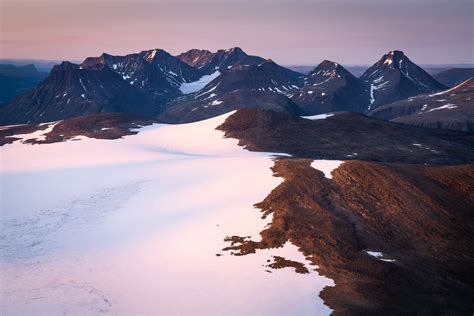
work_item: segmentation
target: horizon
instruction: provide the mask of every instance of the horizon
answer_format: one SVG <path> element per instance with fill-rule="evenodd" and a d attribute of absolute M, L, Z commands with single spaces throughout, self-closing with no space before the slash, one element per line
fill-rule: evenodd
<path fill-rule="evenodd" d="M 4 57 L 0 57 L 0 62 L 8 61 L 21 62 L 38 62 L 51 63 L 55 62 L 59 63 L 64 62 L 69 62 L 79 64 L 83 62 L 86 58 L 91 57 L 97 57 L 103 54 L 107 54 L 114 55 L 107 52 L 102 52 L 101 54 L 93 56 L 86 56 L 83 60 L 61 59 L 48 59 L 26 58 Z M 325 60 L 329 60 L 340 64 L 346 66 L 365 66 L 369 67 L 371 66 L 382 58 L 384 54 L 390 53 L 388 51 L 372 62 L 368 63 L 341 63 L 336 60 L 324 59 L 318 62 L 312 63 L 283 63 L 280 65 L 287 67 L 303 67 L 316 66 Z M 459 66 L 470 67 L 474 66 L 474 61 L 472 62 L 446 63 L 432 63 L 414 62 L 421 66 Z M 178 56 L 180 54 L 186 52 L 194 48 L 188 49 L 185 51 L 174 54 L 171 54 L 167 49 L 161 48 L 151 48 L 149 49 L 144 49 L 134 52 L 130 52 L 122 54 L 118 54 L 114 56 L 124 56 L 140 52 L 141 51 L 147 51 L 155 49 L 161 49 L 169 53 L 174 56 Z M 246 54 L 256 56 L 256 55 L 249 52 L 244 48 L 238 47 L 242 49 Z M 217 50 L 208 50 L 213 53 L 217 52 Z M 200 50 L 206 50 L 205 48 L 197 48 Z M 230 48 L 222 48 L 219 50 L 225 50 Z M 405 54 L 409 59 L 410 55 Z M 272 59 L 274 58 L 268 57 L 266 59 Z M 235 46 L 231 48 L 237 47 Z"/>
<path fill-rule="evenodd" d="M 420 64 L 473 64 L 474 4 L 468 0 L 441 1 L 419 0 L 413 1 L 403 0 L 398 2 L 365 0 L 356 2 L 347 0 L 325 1 L 291 0 L 262 0 L 254 2 L 248 0 L 232 3 L 227 1 L 207 0 L 202 1 L 184 0 L 175 1 L 165 0 L 112 1 L 72 0 L 65 3 L 58 0 L 45 0 L 40 3 L 30 0 L 3 0 L 2 5 L 2 43 L 0 53 L 1 59 L 32 59 L 57 61 L 66 60 L 77 61 L 106 52 L 113 55 L 124 55 L 154 47 L 163 49 L 173 55 L 195 48 L 213 51 L 229 47 L 242 47 L 248 54 L 271 58 L 281 65 L 315 65 L 326 58 L 346 65 L 370 65 L 390 50 L 402 50 L 414 62 Z M 89 10 L 82 15 L 85 6 Z"/>

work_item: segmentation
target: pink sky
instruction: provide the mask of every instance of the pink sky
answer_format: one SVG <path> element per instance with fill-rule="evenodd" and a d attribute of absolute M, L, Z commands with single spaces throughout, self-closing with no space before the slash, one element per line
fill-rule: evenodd
<path fill-rule="evenodd" d="M 474 15 L 473 2 L 469 0 L 377 0 L 242 0 L 238 1 L 218 0 L 1 0 L 1 37 L 0 58 L 26 58 L 68 60 L 79 60 L 106 52 L 113 54 L 125 54 L 153 48 L 162 48 L 174 54 L 193 48 L 203 48 L 211 50 L 239 46 L 249 53 L 271 58 L 280 63 L 289 64 L 315 64 L 326 58 L 348 64 L 369 64 L 374 62 L 383 54 L 392 49 L 404 50 L 410 58 L 419 63 L 474 63 Z"/>

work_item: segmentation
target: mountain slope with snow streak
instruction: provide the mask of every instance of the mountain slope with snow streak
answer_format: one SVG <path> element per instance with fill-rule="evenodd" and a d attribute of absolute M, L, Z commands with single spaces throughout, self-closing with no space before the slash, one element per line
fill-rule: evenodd
<path fill-rule="evenodd" d="M 373 110 L 378 106 L 424 93 L 442 90 L 447 87 L 438 82 L 425 71 L 414 63 L 401 51 L 396 50 L 384 55 L 380 60 L 367 70 L 360 78 L 366 86 L 369 92 L 370 100 L 368 111 Z"/>

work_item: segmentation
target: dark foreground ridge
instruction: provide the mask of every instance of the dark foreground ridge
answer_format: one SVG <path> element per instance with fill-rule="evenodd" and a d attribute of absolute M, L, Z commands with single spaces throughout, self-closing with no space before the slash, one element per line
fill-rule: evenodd
<path fill-rule="evenodd" d="M 319 266 L 318 272 L 336 281 L 335 286 L 325 288 L 320 295 L 328 306 L 335 310 L 335 315 L 397 315 L 406 314 L 429 315 L 459 315 L 472 313 L 474 257 L 472 251 L 474 244 L 474 223 L 472 212 L 474 201 L 474 165 L 448 166 L 425 166 L 377 163 L 357 161 L 346 162 L 334 171 L 332 180 L 325 178 L 323 173 L 310 166 L 311 160 L 287 158 L 278 160 L 273 168 L 275 175 L 284 178 L 284 182 L 274 189 L 262 202 L 257 204 L 265 216 L 273 214 L 272 224 L 260 233 L 261 240 L 240 239 L 236 236 L 230 239 L 235 242 L 225 249 L 237 255 L 245 255 L 263 249 L 281 247 L 288 241 L 296 245 L 311 262 Z M 367 251 L 381 252 L 386 261 L 371 256 Z"/>
<path fill-rule="evenodd" d="M 344 112 L 337 113 L 325 119 L 312 120 L 277 112 L 252 109 L 241 109 L 229 117 L 218 129 L 224 131 L 226 136 L 239 139 L 239 144 L 252 151 L 279 152 L 290 154 L 294 156 L 316 159 L 351 160 L 362 160 L 384 162 L 422 164 L 458 164 L 474 162 L 474 134 L 455 131 L 422 128 L 384 121 L 372 118 L 359 114 Z"/>
<path fill-rule="evenodd" d="M 257 205 L 265 217 L 272 214 L 272 222 L 260 232 L 261 240 L 253 240 L 248 237 L 230 236 L 225 240 L 230 244 L 223 250 L 235 255 L 247 255 L 263 249 L 281 247 L 287 242 L 293 243 L 315 265 L 318 272 L 335 281 L 335 286 L 326 288 L 319 294 L 336 315 L 468 315 L 473 313 L 474 283 L 474 219 L 473 215 L 474 195 L 473 135 L 468 133 L 412 127 L 348 113 L 339 113 L 325 119 L 313 121 L 280 113 L 257 110 L 239 110 L 228 118 L 219 128 L 229 137 L 237 138 L 242 146 L 254 151 L 287 152 L 295 157 L 277 159 L 272 169 L 275 175 L 285 180 Z M 346 160 L 361 159 L 344 162 L 332 172 L 332 179 L 326 178 L 323 173 L 310 165 L 315 158 Z M 279 267 L 296 267 L 297 264 L 278 260 Z"/>
<path fill-rule="evenodd" d="M 25 143 L 36 144 L 43 144 L 60 142 L 73 139 L 78 136 L 85 136 L 90 138 L 103 139 L 117 139 L 127 135 L 138 134 L 134 129 L 153 124 L 158 122 L 156 119 L 146 118 L 134 115 L 121 113 L 103 113 L 98 114 L 88 115 L 57 122 L 38 124 L 33 124 L 10 126 L 0 128 L 0 146 L 11 143 L 21 138 L 14 135 L 27 134 L 46 129 L 52 125 L 55 124 L 52 130 L 46 134 L 43 140 L 34 139 L 26 140 Z"/>

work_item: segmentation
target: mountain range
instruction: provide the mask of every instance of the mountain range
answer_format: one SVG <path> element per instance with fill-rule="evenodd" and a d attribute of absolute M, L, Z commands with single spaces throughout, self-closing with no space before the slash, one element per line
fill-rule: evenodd
<path fill-rule="evenodd" d="M 14 97 L 29 90 L 35 86 L 47 76 L 46 72 L 38 71 L 36 67 L 32 64 L 19 66 L 8 64 L 0 64 L 0 107 L 11 101 Z"/>
<path fill-rule="evenodd" d="M 249 55 L 239 47 L 214 52 L 193 49 L 181 54 L 174 56 L 161 49 L 146 50 L 123 56 L 114 56 L 105 53 L 98 57 L 89 57 L 79 64 L 66 62 L 54 67 L 47 78 L 31 90 L 17 97 L 0 110 L 0 124 L 38 123 L 96 113 L 113 112 L 122 112 L 149 116 L 168 123 L 179 123 L 196 121 L 219 115 L 240 108 L 254 108 L 269 109 L 297 115 L 313 115 L 330 112 L 345 111 L 370 114 L 375 113 L 379 107 L 420 95 L 430 95 L 448 89 L 447 85 L 442 84 L 414 63 L 402 51 L 392 51 L 383 56 L 358 78 L 337 62 L 326 60 L 305 75 L 279 65 L 270 59 Z M 448 85 L 469 76 L 469 71 L 455 71 L 445 75 L 439 74 Z M 458 124 L 437 124 L 449 128 L 460 128 Z"/>

